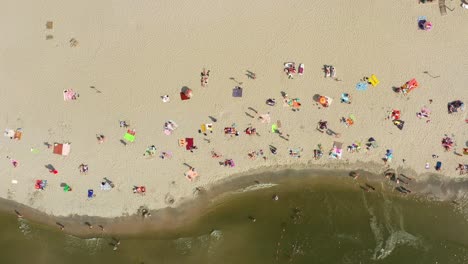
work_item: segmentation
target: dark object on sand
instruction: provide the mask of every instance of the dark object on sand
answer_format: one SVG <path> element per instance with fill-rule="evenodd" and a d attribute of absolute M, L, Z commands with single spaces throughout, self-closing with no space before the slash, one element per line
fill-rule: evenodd
<path fill-rule="evenodd" d="M 449 103 L 448 104 L 448 113 L 450 114 L 455 112 L 464 111 L 465 107 L 464 103 L 462 101 L 458 100 L 454 101 L 453 101 Z"/>
<path fill-rule="evenodd" d="M 401 130 L 403 129 L 404 125 L 405 122 L 401 120 L 394 120 L 393 122 L 395 126 L 396 126 Z"/>
<path fill-rule="evenodd" d="M 234 89 L 233 87 L 232 96 L 235 97 L 242 97 L 243 93 L 243 89 L 241 87 L 237 86 Z"/>
<path fill-rule="evenodd" d="M 277 148 L 271 145 L 269 147 L 272 154 L 276 155 L 277 153 Z"/>
<path fill-rule="evenodd" d="M 266 104 L 270 106 L 275 106 L 276 102 L 276 100 L 272 98 L 270 98 L 266 100 Z"/>
<path fill-rule="evenodd" d="M 442 166 L 442 162 L 438 161 L 437 162 L 435 168 L 437 171 L 440 171 Z"/>

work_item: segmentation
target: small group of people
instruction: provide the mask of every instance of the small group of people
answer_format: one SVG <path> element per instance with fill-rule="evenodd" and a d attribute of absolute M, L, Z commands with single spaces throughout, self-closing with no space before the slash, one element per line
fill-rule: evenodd
<path fill-rule="evenodd" d="M 87 174 L 89 169 L 88 166 L 88 165 L 81 163 L 83 164 L 78 165 L 80 166 L 78 167 L 81 174 Z"/>
<path fill-rule="evenodd" d="M 208 85 L 208 81 L 210 72 L 210 70 L 206 71 L 204 68 L 203 71 L 201 73 L 201 86 L 204 87 L 207 85 Z"/>
<path fill-rule="evenodd" d="M 248 154 L 249 159 L 254 160 L 258 157 L 263 157 L 264 161 L 265 160 L 267 159 L 265 155 L 264 157 L 264 153 L 262 149 L 261 149 L 257 151 L 250 151 Z"/>
<path fill-rule="evenodd" d="M 256 128 L 251 127 L 247 127 L 249 128 L 246 128 L 245 133 L 248 135 L 256 135 L 257 131 L 256 133 Z"/>
<path fill-rule="evenodd" d="M 459 170 L 460 175 L 462 175 L 468 173 L 468 164 L 462 164 L 460 163 L 456 169 L 457 170 Z"/>

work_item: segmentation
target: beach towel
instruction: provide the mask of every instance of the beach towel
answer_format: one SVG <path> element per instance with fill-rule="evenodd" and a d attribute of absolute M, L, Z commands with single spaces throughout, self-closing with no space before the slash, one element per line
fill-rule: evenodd
<path fill-rule="evenodd" d="M 232 167 L 230 168 L 235 167 L 235 163 L 234 160 L 230 159 L 226 159 L 228 160 L 225 160 L 224 165 L 227 166 Z"/>
<path fill-rule="evenodd" d="M 265 123 L 269 123 L 271 122 L 271 118 L 269 114 L 264 114 L 260 115 L 258 119 L 261 121 L 259 122 Z"/>
<path fill-rule="evenodd" d="M 233 127 L 225 127 L 224 129 L 224 133 L 227 134 L 228 134 L 232 135 L 237 133 L 237 130 Z"/>
<path fill-rule="evenodd" d="M 202 124 L 201 127 L 201 132 L 206 133 L 208 131 L 212 132 L 213 128 L 213 124 L 209 123 L 207 124 Z"/>
<path fill-rule="evenodd" d="M 277 124 L 273 124 L 271 127 L 271 132 L 274 133 L 278 133 L 279 129 L 278 131 L 278 127 Z"/>
<path fill-rule="evenodd" d="M 376 76 L 377 75 L 372 74 L 370 78 L 369 77 L 369 81 L 373 87 L 377 86 L 380 82 Z"/>
<path fill-rule="evenodd" d="M 22 131 L 21 129 L 17 129 L 14 134 L 14 137 L 12 137 L 16 140 L 21 140 L 22 136 Z"/>
<path fill-rule="evenodd" d="M 342 147 L 343 143 L 334 141 L 336 142 L 333 143 L 333 147 L 331 152 L 330 155 L 331 158 L 340 159 L 342 158 Z"/>
<path fill-rule="evenodd" d="M 124 139 L 128 141 L 129 142 L 134 142 L 135 138 L 135 131 L 133 130 L 127 130 L 126 134 L 124 135 Z"/>
<path fill-rule="evenodd" d="M 68 192 L 72 190 L 72 188 L 68 185 L 66 183 L 63 187 L 64 192 Z"/>
<path fill-rule="evenodd" d="M 35 186 L 35 190 L 36 189 L 44 190 L 47 185 L 47 180 L 36 180 Z"/>
<path fill-rule="evenodd" d="M 403 129 L 404 125 L 405 122 L 401 120 L 393 120 L 394 125 L 396 126 L 401 130 Z"/>
<path fill-rule="evenodd" d="M 185 139 L 186 143 L 186 150 L 192 150 L 192 149 L 194 146 L 194 139 L 192 138 L 187 138 Z"/>
<path fill-rule="evenodd" d="M 359 82 L 358 84 L 357 82 L 356 89 L 360 91 L 364 91 L 367 90 L 367 86 L 368 86 L 366 82 Z"/>
<path fill-rule="evenodd" d="M 156 147 L 152 146 L 148 146 L 150 147 L 146 148 L 144 155 L 145 156 L 154 156 L 156 153 L 156 149 L 157 151 Z"/>
<path fill-rule="evenodd" d="M 68 89 L 63 91 L 64 101 L 76 100 L 79 95 L 80 94 L 78 94 L 72 89 Z"/>
<path fill-rule="evenodd" d="M 341 102 L 344 103 L 350 103 L 350 101 L 349 94 L 345 93 L 342 93 L 341 96 Z"/>
<path fill-rule="evenodd" d="M 102 182 L 101 185 L 101 190 L 107 191 L 112 189 L 112 186 L 107 182 Z"/>
<path fill-rule="evenodd" d="M 192 181 L 196 178 L 198 177 L 198 173 L 197 172 L 193 170 L 190 170 L 186 172 L 185 175 L 186 176 L 188 180 Z"/>
<path fill-rule="evenodd" d="M 235 97 L 242 97 L 242 93 L 243 89 L 241 87 L 237 86 L 233 89 L 232 94 L 232 96 Z"/>
<path fill-rule="evenodd" d="M 14 130 L 10 129 L 6 129 L 4 133 L 4 136 L 9 138 L 12 139 L 14 138 L 15 132 Z"/>
<path fill-rule="evenodd" d="M 183 100 L 188 100 L 191 98 L 188 96 L 183 92 L 180 93 L 181 100 L 185 101 Z"/>
<path fill-rule="evenodd" d="M 65 156 L 69 155 L 71 149 L 71 145 L 68 143 L 60 144 L 56 143 L 54 144 L 53 153 L 56 154 Z"/>
<path fill-rule="evenodd" d="M 183 138 L 184 139 L 179 139 L 178 143 L 180 147 L 186 146 L 187 143 L 185 139 Z"/>

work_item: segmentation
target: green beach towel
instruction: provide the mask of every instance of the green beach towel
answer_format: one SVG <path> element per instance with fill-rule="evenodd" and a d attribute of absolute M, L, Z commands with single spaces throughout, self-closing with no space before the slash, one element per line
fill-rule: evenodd
<path fill-rule="evenodd" d="M 277 133 L 278 132 L 278 128 L 277 124 L 273 124 L 271 127 L 271 132 L 273 133 Z"/>
<path fill-rule="evenodd" d="M 130 142 L 134 142 L 135 138 L 135 135 L 129 134 L 131 133 L 127 133 L 124 135 L 124 139 L 125 139 Z"/>

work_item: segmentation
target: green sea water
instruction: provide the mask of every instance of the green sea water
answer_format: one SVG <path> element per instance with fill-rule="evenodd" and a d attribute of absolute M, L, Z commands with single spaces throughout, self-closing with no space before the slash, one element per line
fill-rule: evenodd
<path fill-rule="evenodd" d="M 8 215 L 0 215 L 0 263 L 35 263 L 39 264 L 62 263 L 99 264 L 116 263 L 224 263 L 350 263 L 425 263 L 468 263 L 468 225 L 464 216 L 456 211 L 452 203 L 432 202 L 391 193 L 367 192 L 357 188 L 326 183 L 312 183 L 302 180 L 258 190 L 238 193 L 219 200 L 193 224 L 182 229 L 176 234 L 147 233 L 131 237 L 119 237 L 121 243 L 117 250 L 113 251 L 113 238 L 107 236 L 84 239 L 62 233 L 54 228 L 42 226 Z M 280 196 L 277 202 L 271 198 L 275 195 Z"/>

